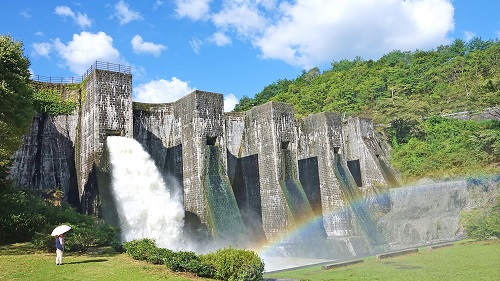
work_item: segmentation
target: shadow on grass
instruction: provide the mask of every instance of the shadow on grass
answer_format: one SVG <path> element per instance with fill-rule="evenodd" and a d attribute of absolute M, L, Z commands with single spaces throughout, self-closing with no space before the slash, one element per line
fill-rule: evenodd
<path fill-rule="evenodd" d="M 67 265 L 72 264 L 79 264 L 86 263 L 103 262 L 108 261 L 108 259 L 91 259 L 82 261 L 68 262 L 63 263 Z"/>
<path fill-rule="evenodd" d="M 19 243 L 3 245 L 0 245 L 0 255 L 29 255 L 33 254 L 38 253 L 48 254 L 55 253 L 55 250 L 51 251 L 37 250 L 29 241 L 24 243 Z M 114 251 L 111 247 L 108 246 L 104 247 L 91 247 L 85 252 L 73 252 L 65 251 L 64 256 L 79 256 L 86 255 L 94 257 L 112 257 L 120 254 L 120 252 Z"/>
<path fill-rule="evenodd" d="M 36 253 L 38 251 L 29 243 L 18 243 L 14 244 L 2 245 L 0 247 L 0 255 L 27 255 Z"/>

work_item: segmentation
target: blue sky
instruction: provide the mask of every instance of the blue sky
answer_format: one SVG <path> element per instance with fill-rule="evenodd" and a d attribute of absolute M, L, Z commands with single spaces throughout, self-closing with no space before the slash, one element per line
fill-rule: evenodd
<path fill-rule="evenodd" d="M 132 66 L 133 82 L 133 100 L 147 102 L 169 102 L 174 101 L 196 89 L 220 93 L 225 96 L 225 108 L 228 112 L 242 96 L 252 97 L 268 85 L 280 79 L 294 79 L 304 70 L 317 66 L 322 70 L 328 69 L 332 61 L 351 60 L 356 56 L 376 60 L 392 50 L 413 51 L 417 49 L 430 50 L 458 39 L 468 40 L 476 36 L 485 40 L 500 38 L 500 0 L 300 0 L 290 1 L 268 0 L 153 0 L 149 1 L 113 0 L 57 1 L 20 0 L 3 2 L 0 14 L 0 34 L 8 35 L 24 43 L 25 53 L 30 59 L 32 72 L 36 75 L 63 77 L 80 76 L 97 60 Z"/>

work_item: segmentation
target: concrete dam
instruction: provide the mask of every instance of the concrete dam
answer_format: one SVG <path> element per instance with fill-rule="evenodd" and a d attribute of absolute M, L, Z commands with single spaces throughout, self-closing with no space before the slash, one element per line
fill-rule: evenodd
<path fill-rule="evenodd" d="M 40 113 L 34 118 L 30 133 L 23 137 L 23 145 L 14 156 L 11 177 L 20 188 L 36 190 L 62 190 L 66 201 L 78 208 L 82 213 L 96 215 L 116 224 L 117 212 L 111 189 L 112 172 L 107 145 L 108 136 L 119 136 L 136 140 L 151 157 L 166 183 L 179 186 L 184 210 L 184 231 L 200 240 L 229 241 L 240 244 L 280 245 L 275 248 L 276 254 L 304 251 L 311 243 L 325 248 L 336 257 L 360 255 L 419 244 L 456 239 L 459 235 L 457 214 L 467 203 L 466 184 L 461 182 L 439 191 L 456 196 L 449 202 L 456 210 L 449 214 L 454 220 L 448 225 L 442 217 L 440 233 L 435 233 L 435 225 L 426 226 L 421 223 L 416 230 L 412 220 L 405 220 L 405 231 L 413 232 L 410 238 L 402 238 L 396 221 L 387 219 L 394 207 L 404 208 L 393 200 L 405 201 L 409 193 L 401 192 L 394 196 L 385 189 L 397 185 L 397 173 L 392 170 L 387 160 L 387 145 L 376 138 L 372 121 L 366 118 L 342 117 L 338 113 L 325 112 L 311 115 L 301 119 L 295 119 L 292 105 L 280 102 L 269 102 L 246 111 L 225 113 L 223 109 L 223 95 L 197 90 L 172 103 L 151 104 L 132 102 L 132 76 L 129 68 L 116 65 L 104 69 L 95 64 L 77 88 L 63 84 L 37 82 L 39 86 L 60 90 L 63 99 L 76 98 L 80 102 L 73 114 L 53 116 Z"/>

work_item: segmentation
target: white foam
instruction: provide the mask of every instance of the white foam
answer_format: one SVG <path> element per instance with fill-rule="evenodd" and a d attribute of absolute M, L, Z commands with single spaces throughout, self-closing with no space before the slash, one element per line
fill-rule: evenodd
<path fill-rule="evenodd" d="M 116 136 L 110 136 L 106 139 L 110 157 L 112 181 L 112 192 L 116 203 L 122 234 L 122 241 L 130 241 L 135 239 L 150 238 L 155 240 L 158 247 L 167 248 L 173 250 L 182 250 L 184 245 L 182 232 L 184 216 L 182 198 L 174 194 L 166 185 L 154 162 L 149 155 L 135 139 Z"/>

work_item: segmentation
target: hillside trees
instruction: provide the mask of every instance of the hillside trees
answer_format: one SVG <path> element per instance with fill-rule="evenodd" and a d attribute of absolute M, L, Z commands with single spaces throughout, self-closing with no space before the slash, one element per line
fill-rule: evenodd
<path fill-rule="evenodd" d="M 379 128 L 387 128 L 393 145 L 392 160 L 405 178 L 409 180 L 425 176 L 451 176 L 498 169 L 500 140 L 498 122 L 451 121 L 439 120 L 429 117 L 458 112 L 482 110 L 500 105 L 500 41 L 474 38 L 467 42 L 459 39 L 448 45 L 438 46 L 435 50 L 393 51 L 386 54 L 376 61 L 364 59 L 357 57 L 351 61 L 347 60 L 333 61 L 330 68 L 319 74 L 315 68 L 309 71 L 317 75 L 308 75 L 306 71 L 276 91 L 266 94 L 270 88 L 276 88 L 276 83 L 267 87 L 254 98 L 245 97 L 234 110 L 238 111 L 246 110 L 271 100 L 292 103 L 297 117 L 325 111 L 337 112 L 347 116 L 354 115 L 372 118 Z M 435 127 L 430 126 L 429 120 L 436 120 Z M 500 108 L 493 113 L 500 116 Z M 456 133 L 450 135 L 450 130 Z"/>
<path fill-rule="evenodd" d="M 34 113 L 31 102 L 32 90 L 29 84 L 29 80 L 30 74 L 29 69 L 30 63 L 27 57 L 23 53 L 23 46 L 22 42 L 13 40 L 10 36 L 0 35 L 0 98 L 1 102 L 0 111 L 0 185 L 3 185 L 10 158 L 14 151 L 19 147 L 22 135 L 27 132 Z"/>
<path fill-rule="evenodd" d="M 363 115 L 373 118 L 376 123 L 388 125 L 391 121 L 402 116 L 416 118 L 469 110 L 478 110 L 500 104 L 500 41 L 475 38 L 467 42 L 458 39 L 449 45 L 438 46 L 436 50 L 425 51 L 417 50 L 412 52 L 395 50 L 383 56 L 377 61 L 367 60 L 357 57 L 351 61 L 347 60 L 334 61 L 331 68 L 318 75 L 306 75 L 311 72 L 317 72 L 317 68 L 303 73 L 294 80 L 280 80 L 268 86 L 253 98 L 244 97 L 236 107 L 234 111 L 243 111 L 271 100 L 293 103 L 296 115 L 302 116 L 323 111 L 333 111 L 348 115 Z"/>

